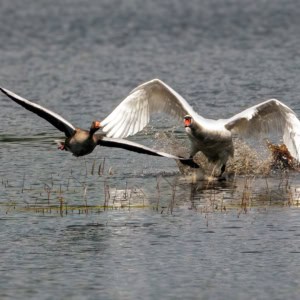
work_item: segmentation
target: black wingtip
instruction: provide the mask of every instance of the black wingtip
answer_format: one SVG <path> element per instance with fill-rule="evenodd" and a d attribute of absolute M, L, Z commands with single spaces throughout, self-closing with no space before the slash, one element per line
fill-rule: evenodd
<path fill-rule="evenodd" d="M 12 99 L 14 98 L 10 95 L 9 91 L 4 88 L 0 86 L 0 89 L 2 93 L 3 93 L 10 98 Z"/>
<path fill-rule="evenodd" d="M 192 168 L 200 168 L 200 167 L 192 158 L 190 159 L 180 159 L 179 161 L 183 164 L 191 167 Z"/>
<path fill-rule="evenodd" d="M 0 86 L 0 90 L 5 94 L 8 94 L 4 91 L 6 90 Z"/>

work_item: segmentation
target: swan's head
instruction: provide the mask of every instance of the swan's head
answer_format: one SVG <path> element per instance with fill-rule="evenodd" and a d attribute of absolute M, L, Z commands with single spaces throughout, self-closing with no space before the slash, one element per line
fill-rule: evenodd
<path fill-rule="evenodd" d="M 184 126 L 187 127 L 191 127 L 192 123 L 193 123 L 193 119 L 191 115 L 187 115 L 185 116 L 184 117 Z"/>
<path fill-rule="evenodd" d="M 93 121 L 90 128 L 90 134 L 94 134 L 95 132 L 101 128 L 101 123 L 98 121 Z"/>

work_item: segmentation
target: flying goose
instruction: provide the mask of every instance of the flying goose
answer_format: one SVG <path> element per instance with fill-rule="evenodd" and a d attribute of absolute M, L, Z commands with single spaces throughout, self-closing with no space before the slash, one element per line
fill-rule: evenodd
<path fill-rule="evenodd" d="M 157 112 L 164 112 L 178 119 L 184 120 L 185 130 L 191 142 L 190 158 L 191 158 L 199 151 L 203 152 L 210 162 L 214 162 L 221 170 L 220 177 L 225 170 L 227 161 L 234 153 L 234 148 L 232 138 L 233 134 L 237 134 L 243 137 L 266 134 L 273 132 L 277 132 L 282 134 L 284 143 L 293 157 L 300 162 L 300 122 L 295 113 L 287 106 L 281 102 L 275 99 L 270 99 L 249 108 L 239 113 L 228 119 L 221 119 L 217 120 L 207 119 L 196 113 L 183 97 L 161 80 L 157 79 L 153 79 L 138 86 L 101 122 L 104 131 L 108 137 L 119 138 L 123 138 L 134 134 L 140 131 L 149 123 L 151 115 Z"/>
<path fill-rule="evenodd" d="M 85 130 L 75 127 L 69 122 L 59 115 L 54 112 L 28 100 L 23 98 L 16 94 L 6 89 L 0 87 L 0 90 L 11 99 L 28 110 L 38 115 L 46 120 L 59 130 L 63 132 L 66 137 L 64 141 L 58 141 L 60 150 L 65 150 L 70 152 L 77 157 L 86 155 L 91 153 L 97 145 L 108 147 L 120 148 L 139 153 L 155 156 L 160 156 L 179 160 L 184 164 L 188 165 L 194 168 L 200 167 L 191 159 L 187 159 L 175 156 L 170 154 L 155 150 L 140 144 L 130 141 L 122 139 L 107 137 L 105 133 L 96 134 L 94 133 L 102 127 L 99 121 L 93 121 L 89 130 Z"/>

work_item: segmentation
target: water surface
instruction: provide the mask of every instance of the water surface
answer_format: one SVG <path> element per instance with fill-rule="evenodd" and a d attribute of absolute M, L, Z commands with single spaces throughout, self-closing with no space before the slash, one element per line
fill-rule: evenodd
<path fill-rule="evenodd" d="M 85 158 L 76 159 L 68 153 L 58 151 L 53 140 L 61 137 L 60 133 L 43 120 L 20 107 L 1 95 L 0 162 L 0 187 L 1 257 L 0 296 L 4 299 L 196 299 L 297 299 L 299 294 L 299 222 L 300 176 L 294 172 L 251 177 L 239 176 L 224 183 L 209 184 L 201 182 L 192 185 L 181 176 L 174 161 L 161 158 L 148 157 L 115 149 L 100 148 Z M 3 0 L 0 4 L 1 31 L 0 56 L 0 84 L 59 113 L 76 126 L 88 128 L 93 119 L 103 119 L 137 84 L 157 77 L 165 81 L 183 96 L 203 116 L 211 118 L 225 118 L 263 100 L 273 97 L 283 101 L 300 116 L 299 57 L 299 4 L 296 0 L 267 2 L 262 0 L 248 1 L 154 1 L 142 2 L 134 0 L 74 1 Z M 182 144 L 189 145 L 182 128 L 160 115 L 151 125 L 165 131 L 168 137 L 174 130 Z M 162 144 L 151 127 L 131 139 L 144 144 L 160 148 Z M 263 143 L 252 142 L 260 152 Z M 170 152 L 177 149 L 163 147 Z"/>

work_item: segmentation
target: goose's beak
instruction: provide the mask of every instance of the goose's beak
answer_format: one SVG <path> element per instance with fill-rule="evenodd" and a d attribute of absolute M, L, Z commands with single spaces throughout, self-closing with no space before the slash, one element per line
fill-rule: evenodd
<path fill-rule="evenodd" d="M 99 121 L 95 121 L 95 128 L 99 129 L 100 128 L 102 127 L 100 122 Z"/>

